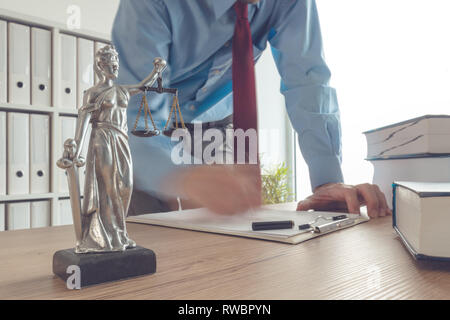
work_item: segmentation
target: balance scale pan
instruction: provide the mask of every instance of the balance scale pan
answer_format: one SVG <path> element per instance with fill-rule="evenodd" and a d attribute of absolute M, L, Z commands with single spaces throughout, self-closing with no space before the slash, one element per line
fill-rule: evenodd
<path fill-rule="evenodd" d="M 132 134 L 138 137 L 151 137 L 159 135 L 161 133 L 157 130 L 135 130 L 131 131 Z"/>

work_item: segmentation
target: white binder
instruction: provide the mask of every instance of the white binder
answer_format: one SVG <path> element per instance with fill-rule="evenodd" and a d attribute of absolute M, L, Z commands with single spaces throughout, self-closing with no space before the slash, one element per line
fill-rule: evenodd
<path fill-rule="evenodd" d="M 0 103 L 7 103 L 7 23 L 0 20 Z"/>
<path fill-rule="evenodd" d="M 87 157 L 87 153 L 89 144 L 90 137 L 92 130 L 91 124 L 90 126 L 89 124 L 84 143 L 82 150 L 81 155 L 86 161 Z M 86 165 L 84 166 L 79 168 L 79 173 L 80 189 L 82 196 L 84 193 L 84 187 L 86 171 Z"/>
<path fill-rule="evenodd" d="M 4 231 L 5 229 L 5 204 L 1 203 L 0 204 L 0 231 Z"/>
<path fill-rule="evenodd" d="M 106 43 L 100 42 L 95 42 L 94 47 L 94 64 L 95 62 L 95 55 L 97 51 L 107 45 Z M 99 77 L 98 79 L 97 73 L 96 75 L 94 71 L 94 84 L 97 84 L 99 81 Z"/>
<path fill-rule="evenodd" d="M 44 201 L 35 201 L 31 202 L 31 228 L 35 228 L 46 227 L 50 226 L 50 201 L 46 200 Z"/>
<path fill-rule="evenodd" d="M 6 219 L 6 230 L 10 230 L 29 229 L 31 224 L 30 221 L 30 202 L 18 202 L 16 203 L 8 203 L 6 207 L 7 214 Z"/>
<path fill-rule="evenodd" d="M 25 113 L 8 113 L 8 150 L 7 154 L 8 164 L 8 194 L 29 194 L 29 183 L 30 179 L 29 170 L 29 115 Z"/>
<path fill-rule="evenodd" d="M 81 107 L 83 103 L 83 98 L 84 92 L 88 89 L 93 86 L 94 82 L 94 73 L 93 69 L 94 53 L 94 42 L 92 41 L 81 38 L 78 38 L 78 49 L 77 53 L 78 61 L 78 72 L 77 76 L 78 82 L 78 93 L 77 108 Z"/>
<path fill-rule="evenodd" d="M 7 143 L 6 132 L 6 112 L 0 112 L 0 195 L 5 195 L 6 193 L 7 167 L 6 156 L 7 152 L 6 147 Z"/>
<path fill-rule="evenodd" d="M 14 23 L 9 23 L 9 37 L 8 56 L 9 60 L 8 77 L 9 103 L 30 105 L 30 27 Z"/>
<path fill-rule="evenodd" d="M 33 105 L 38 105 L 51 106 L 51 33 L 50 31 L 38 28 L 31 28 L 31 64 L 32 68 L 31 77 L 31 101 Z"/>
<path fill-rule="evenodd" d="M 32 114 L 30 116 L 30 193 L 48 193 L 50 190 L 50 169 L 49 124 L 50 120 L 48 115 Z"/>
<path fill-rule="evenodd" d="M 64 146 L 64 142 L 69 138 L 74 138 L 75 135 L 76 123 L 77 118 L 73 117 L 60 117 L 60 124 L 61 140 L 58 146 L 59 150 L 57 154 L 58 159 L 63 156 Z M 68 193 L 68 184 L 67 180 L 66 171 L 62 169 L 58 168 L 59 176 L 59 193 Z"/>
<path fill-rule="evenodd" d="M 70 199 L 63 199 L 58 201 L 58 211 L 52 215 L 52 226 L 54 226 L 69 225 L 73 223 L 72 214 L 70 203 Z"/>
<path fill-rule="evenodd" d="M 61 60 L 61 67 L 60 98 L 61 104 L 63 108 L 73 109 L 77 109 L 77 92 L 76 83 L 77 62 L 76 37 L 68 35 L 61 34 L 60 42 L 61 48 L 60 47 Z"/>

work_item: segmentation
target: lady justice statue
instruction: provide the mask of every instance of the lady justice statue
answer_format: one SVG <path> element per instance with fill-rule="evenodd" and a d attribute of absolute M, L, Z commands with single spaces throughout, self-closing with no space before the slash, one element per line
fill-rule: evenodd
<path fill-rule="evenodd" d="M 137 94 L 154 84 L 166 67 L 166 62 L 160 58 L 154 58 L 154 70 L 139 84 L 122 86 L 114 83 L 118 76 L 119 66 L 118 54 L 113 46 L 107 45 L 96 52 L 94 68 L 99 80 L 98 84 L 84 92 L 83 106 L 79 109 L 75 137 L 65 141 L 63 157 L 57 162 L 58 166 L 66 170 L 68 178 L 74 224 L 77 242 L 74 253 L 108 252 L 121 251 L 136 247 L 136 243 L 128 236 L 125 222 L 133 187 L 132 160 L 128 143 L 126 114 L 130 96 Z M 83 202 L 81 206 L 77 168 L 86 165 L 86 175 Z M 85 162 L 80 155 L 84 143 L 89 143 L 88 153 Z M 86 134 L 89 123 L 93 124 L 90 139 L 86 141 Z"/>

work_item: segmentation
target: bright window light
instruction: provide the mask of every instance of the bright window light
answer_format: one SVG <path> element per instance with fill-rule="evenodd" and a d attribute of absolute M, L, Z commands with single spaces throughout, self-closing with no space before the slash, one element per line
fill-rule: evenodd
<path fill-rule="evenodd" d="M 332 72 L 331 85 L 336 88 L 340 107 L 343 135 L 343 170 L 346 183 L 355 184 L 372 181 L 373 170 L 371 164 L 364 160 L 367 151 L 365 137 L 360 133 L 364 131 L 426 114 L 450 114 L 450 40 L 450 20 L 448 16 L 450 9 L 450 0 L 317 0 L 326 60 Z M 304 198 L 310 191 L 307 168 L 298 155 L 297 168 L 298 199 Z"/>

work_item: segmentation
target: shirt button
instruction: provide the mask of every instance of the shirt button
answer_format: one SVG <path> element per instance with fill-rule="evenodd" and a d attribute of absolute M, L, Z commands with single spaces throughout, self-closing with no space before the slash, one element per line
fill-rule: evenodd
<path fill-rule="evenodd" d="M 202 92 L 206 92 L 207 90 L 207 88 L 205 86 L 203 89 L 202 87 Z"/>
<path fill-rule="evenodd" d="M 229 47 L 230 45 L 230 41 L 227 41 L 224 45 L 225 47 Z"/>
<path fill-rule="evenodd" d="M 195 105 L 190 105 L 189 108 L 192 112 L 193 111 L 196 109 Z"/>
<path fill-rule="evenodd" d="M 216 75 L 220 74 L 221 70 L 215 70 L 212 72 Z"/>

